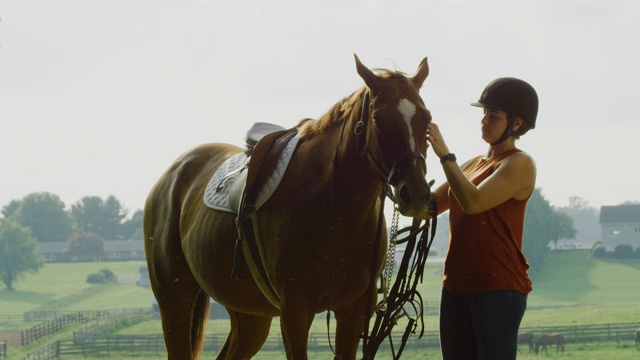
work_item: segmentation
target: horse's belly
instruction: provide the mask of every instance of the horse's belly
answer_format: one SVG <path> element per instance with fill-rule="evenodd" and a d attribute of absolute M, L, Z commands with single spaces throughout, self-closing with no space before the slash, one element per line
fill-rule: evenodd
<path fill-rule="evenodd" d="M 203 230 L 191 232 L 183 238 L 183 248 L 192 273 L 200 285 L 213 299 L 227 308 L 236 311 L 261 316 L 274 316 L 279 314 L 278 310 L 270 304 L 264 296 L 246 269 L 246 279 L 232 279 L 231 276 L 234 264 L 235 240 L 234 215 L 213 211 L 214 215 L 209 226 L 203 225 Z"/>

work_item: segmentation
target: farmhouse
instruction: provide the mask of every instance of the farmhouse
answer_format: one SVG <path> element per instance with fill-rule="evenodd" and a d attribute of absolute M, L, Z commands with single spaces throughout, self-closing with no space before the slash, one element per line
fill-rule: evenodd
<path fill-rule="evenodd" d="M 105 255 L 94 260 L 97 261 L 113 261 L 136 260 L 145 260 L 144 244 L 144 240 L 110 240 L 104 242 L 104 247 Z M 38 244 L 39 251 L 45 262 L 75 262 L 80 260 L 76 257 L 69 257 L 64 255 L 64 251 L 68 243 L 66 242 L 43 242 Z"/>
<path fill-rule="evenodd" d="M 600 223 L 602 231 L 602 243 L 607 251 L 613 251 L 617 245 L 630 245 L 635 252 L 640 246 L 640 205 L 626 204 L 628 205 L 606 206 L 602 206 L 600 213 Z"/>

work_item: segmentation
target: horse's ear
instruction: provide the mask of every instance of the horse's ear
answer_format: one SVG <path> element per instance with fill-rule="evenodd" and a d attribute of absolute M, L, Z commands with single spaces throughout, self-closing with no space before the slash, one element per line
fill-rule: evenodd
<path fill-rule="evenodd" d="M 419 90 L 422 86 L 429 73 L 429 68 L 426 56 L 421 62 L 418 68 L 417 72 L 414 77 L 413 76 L 410 80 L 414 85 Z"/>
<path fill-rule="evenodd" d="M 372 71 L 362 64 L 357 55 L 355 53 L 354 55 L 356 63 L 357 72 L 365 82 L 368 87 L 375 92 L 376 88 L 378 88 L 378 78 Z"/>

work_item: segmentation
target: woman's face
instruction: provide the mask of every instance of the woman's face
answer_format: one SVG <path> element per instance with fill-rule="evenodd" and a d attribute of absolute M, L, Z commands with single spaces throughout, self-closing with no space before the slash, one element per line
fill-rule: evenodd
<path fill-rule="evenodd" d="M 504 111 L 492 109 L 484 108 L 484 115 L 481 121 L 481 125 L 482 137 L 484 141 L 488 143 L 492 143 L 500 138 L 505 131 L 507 127 L 508 123 L 507 118 L 507 113 Z"/>

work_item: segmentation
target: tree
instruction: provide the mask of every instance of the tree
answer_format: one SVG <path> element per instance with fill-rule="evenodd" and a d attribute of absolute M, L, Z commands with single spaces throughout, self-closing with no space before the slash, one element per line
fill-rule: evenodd
<path fill-rule="evenodd" d="M 98 234 L 86 232 L 80 228 L 69 241 L 63 253 L 64 256 L 75 258 L 81 261 L 98 261 L 105 254 L 104 247 L 104 239 Z"/>
<path fill-rule="evenodd" d="M 109 196 L 104 202 L 100 197 L 94 196 L 84 197 L 71 207 L 71 212 L 79 228 L 89 233 L 94 233 L 99 235 L 106 240 L 122 239 L 123 230 L 122 225 L 127 213 L 120 203 L 114 196 Z"/>
<path fill-rule="evenodd" d="M 574 236 L 576 239 L 576 243 L 589 247 L 601 240 L 601 228 L 599 222 L 599 210 L 593 207 L 588 202 L 577 196 L 569 197 L 569 207 L 561 207 L 557 209 L 566 213 L 572 217 L 576 232 Z"/>
<path fill-rule="evenodd" d="M 142 240 L 143 238 L 142 226 L 143 212 L 142 210 L 137 210 L 131 217 L 131 218 L 126 220 L 122 225 L 123 230 L 122 234 L 125 239 L 129 239 Z"/>
<path fill-rule="evenodd" d="M 17 210 L 20 207 L 21 201 L 17 200 L 12 200 L 10 203 L 4 206 L 1 212 L 4 217 L 6 218 L 10 218 Z"/>
<path fill-rule="evenodd" d="M 39 268 L 43 266 L 43 260 L 38 251 L 36 240 L 30 229 L 26 228 L 15 222 L 7 219 L 2 219 L 0 222 L 0 274 L 2 281 L 6 286 L 8 290 L 13 290 L 13 283 L 27 272 L 37 272 Z"/>
<path fill-rule="evenodd" d="M 121 203 L 114 196 L 110 196 L 104 201 L 103 211 L 105 215 L 106 225 L 105 233 L 101 235 L 106 239 L 123 239 L 123 223 L 127 215 L 127 211 L 123 207 Z"/>
<path fill-rule="evenodd" d="M 544 197 L 539 189 L 535 189 L 528 203 L 525 219 L 525 225 L 523 245 L 523 251 L 531 267 L 531 273 L 532 277 L 538 270 L 549 250 L 548 246 L 550 241 L 556 241 L 562 238 L 571 238 L 575 236 L 575 229 L 573 226 L 573 221 L 571 217 L 554 209 Z"/>
<path fill-rule="evenodd" d="M 569 207 L 576 210 L 581 210 L 592 209 L 588 201 L 585 200 L 580 197 L 576 196 L 571 196 L 569 199 Z"/>
<path fill-rule="evenodd" d="M 573 219 L 569 214 L 563 211 L 559 210 L 552 209 L 556 218 L 556 221 L 551 222 L 550 226 L 556 227 L 551 231 L 551 240 L 554 244 L 554 249 L 558 250 L 557 249 L 557 242 L 561 239 L 571 239 L 575 238 L 577 231 L 574 226 Z"/>
<path fill-rule="evenodd" d="M 10 215 L 9 218 L 23 226 L 31 229 L 33 235 L 38 242 L 66 242 L 73 233 L 73 222 L 69 214 L 65 209 L 65 205 L 57 195 L 45 192 L 39 192 L 30 194 L 24 197 L 17 206 L 14 201 L 2 210 Z"/>

